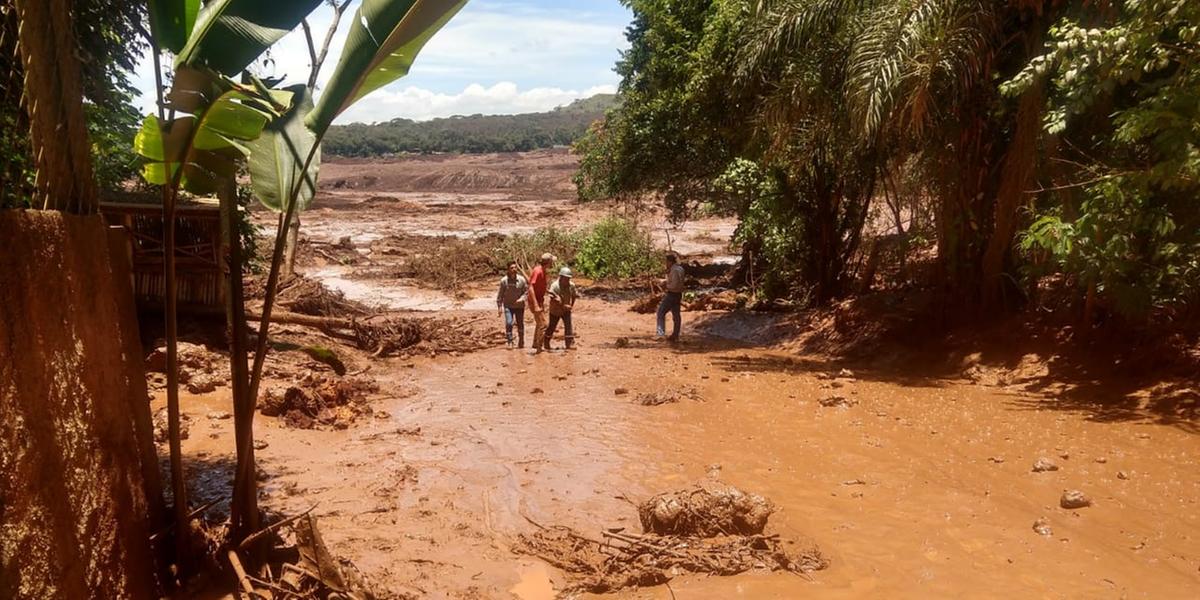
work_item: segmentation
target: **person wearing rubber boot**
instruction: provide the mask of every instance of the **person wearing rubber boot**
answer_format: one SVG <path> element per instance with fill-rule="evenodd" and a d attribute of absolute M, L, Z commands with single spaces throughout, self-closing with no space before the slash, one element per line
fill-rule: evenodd
<path fill-rule="evenodd" d="M 557 279 L 548 289 L 548 302 L 549 322 L 545 337 L 545 349 L 550 350 L 550 342 L 561 319 L 564 326 L 564 340 L 566 349 L 572 349 L 574 338 L 572 319 L 573 306 L 578 296 L 578 292 L 572 281 L 572 270 L 564 266 L 560 271 Z"/>

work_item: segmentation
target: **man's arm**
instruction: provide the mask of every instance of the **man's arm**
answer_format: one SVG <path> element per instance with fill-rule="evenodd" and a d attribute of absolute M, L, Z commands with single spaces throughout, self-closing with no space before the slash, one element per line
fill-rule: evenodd
<path fill-rule="evenodd" d="M 496 299 L 498 313 L 503 311 L 503 300 L 504 292 L 506 287 L 504 278 L 499 282 L 498 291 Z"/>

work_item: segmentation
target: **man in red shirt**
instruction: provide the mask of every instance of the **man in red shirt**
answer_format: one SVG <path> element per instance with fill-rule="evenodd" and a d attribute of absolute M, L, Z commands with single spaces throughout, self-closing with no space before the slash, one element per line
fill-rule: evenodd
<path fill-rule="evenodd" d="M 528 280 L 531 293 L 527 294 L 527 305 L 534 317 L 535 327 L 533 342 L 536 354 L 549 349 L 549 342 L 544 337 L 547 326 L 547 320 L 546 307 L 544 302 L 548 284 L 546 272 L 552 269 L 555 259 L 551 253 L 544 253 L 541 257 L 538 265 L 534 267 Z"/>

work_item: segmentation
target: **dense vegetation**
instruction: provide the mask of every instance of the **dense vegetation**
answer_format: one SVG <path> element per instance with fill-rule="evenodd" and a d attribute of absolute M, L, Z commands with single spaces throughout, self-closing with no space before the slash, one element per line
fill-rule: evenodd
<path fill-rule="evenodd" d="M 332 127 L 324 141 L 324 150 L 336 156 L 377 156 L 405 153 L 457 152 L 470 153 L 523 151 L 571 144 L 581 137 L 591 123 L 603 117 L 605 111 L 614 105 L 614 95 L 599 94 L 547 112 L 512 115 L 484 115 L 456 116 L 425 121 L 416 121 L 400 118 L 377 124 L 355 124 Z"/>
<path fill-rule="evenodd" d="M 83 92 L 95 174 L 102 192 L 118 191 L 125 182 L 134 179 L 140 165 L 129 144 L 140 124 L 140 116 L 133 104 L 135 91 L 130 78 L 137 61 L 148 45 L 142 32 L 145 15 L 145 3 L 114 0 L 73 0 L 76 48 L 81 63 Z M 8 193 L 0 193 L 0 206 L 25 202 L 29 195 L 25 189 L 32 186 L 33 168 L 28 141 L 28 125 L 24 107 L 20 105 L 21 73 L 16 46 L 16 11 L 8 11 L 2 15 L 4 32 L 0 36 L 0 72 L 7 73 L 10 81 L 0 83 L 0 177 Z"/>
<path fill-rule="evenodd" d="M 1200 74 L 1200 3 L 1181 0 L 1068 1 L 1006 0 L 626 0 L 636 18 L 627 33 L 631 46 L 619 62 L 621 105 L 576 144 L 583 161 L 577 181 L 581 198 L 659 198 L 679 217 L 707 209 L 740 215 L 739 239 L 765 278 L 762 291 L 820 304 L 849 293 L 865 239 L 935 240 L 937 266 L 929 281 L 946 307 L 965 314 L 993 313 L 1024 304 L 1052 274 L 1088 319 L 1104 314 L 1140 320 L 1152 315 L 1171 317 L 1196 306 L 1200 281 Z"/>

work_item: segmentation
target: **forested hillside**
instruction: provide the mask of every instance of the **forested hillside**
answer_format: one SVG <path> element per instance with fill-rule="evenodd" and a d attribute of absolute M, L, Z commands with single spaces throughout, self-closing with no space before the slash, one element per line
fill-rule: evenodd
<path fill-rule="evenodd" d="M 358 123 L 332 127 L 324 142 L 324 150 L 334 155 L 360 157 L 404 153 L 457 152 L 469 153 L 523 151 L 570 144 L 582 136 L 592 122 L 603 118 L 605 111 L 616 104 L 614 94 L 599 94 L 547 112 L 510 115 L 484 115 L 456 116 L 419 122 L 407 119 L 398 119 L 370 125 Z"/>
<path fill-rule="evenodd" d="M 658 197 L 678 214 L 717 210 L 740 216 L 739 236 L 767 294 L 817 306 L 869 287 L 880 256 L 890 253 L 901 267 L 911 249 L 933 259 L 928 270 L 912 273 L 911 285 L 935 291 L 947 309 L 977 317 L 1054 299 L 1085 322 L 1185 318 L 1200 306 L 1200 128 L 1200 69 L 1200 3 L 1180 0 L 1124 2 L 979 2 L 879 0 L 852 2 L 629 0 L 636 19 L 627 32 L 631 46 L 618 65 L 622 104 L 575 146 L 583 158 L 577 182 L 581 198 Z"/>

